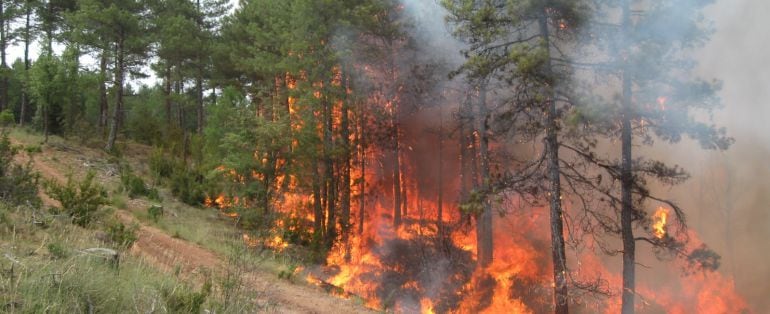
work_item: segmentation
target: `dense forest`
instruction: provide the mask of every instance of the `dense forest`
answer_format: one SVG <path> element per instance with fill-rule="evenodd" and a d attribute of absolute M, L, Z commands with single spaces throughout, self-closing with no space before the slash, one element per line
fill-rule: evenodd
<path fill-rule="evenodd" d="M 702 11 L 712 1 L 680 0 L 560 0 L 538 1 L 468 0 L 415 1 L 383 0 L 250 0 L 234 4 L 224 0 L 15 0 L 0 2 L 0 117 L 4 123 L 74 140 L 120 157 L 130 141 L 153 147 L 147 162 L 157 185 L 166 187 L 183 202 L 231 217 L 249 245 L 303 256 L 310 273 L 308 280 L 363 299 L 370 308 L 400 312 L 515 313 L 622 312 L 740 312 L 746 305 L 718 271 L 721 257 L 688 228 L 687 209 L 664 191 L 689 179 L 687 169 L 660 159 L 654 148 L 695 142 L 702 150 L 725 151 L 735 142 L 712 118 L 721 105 L 718 79 L 696 75 L 692 52 L 706 44 L 714 30 Z M 652 254 L 669 266 L 660 274 L 677 278 L 674 296 L 636 277 L 637 256 Z M 7 60 L 9 49 L 23 50 L 23 58 Z"/>

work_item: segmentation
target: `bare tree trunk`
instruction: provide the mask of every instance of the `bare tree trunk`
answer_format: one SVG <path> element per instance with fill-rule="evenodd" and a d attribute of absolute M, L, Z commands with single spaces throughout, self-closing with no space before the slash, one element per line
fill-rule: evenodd
<path fill-rule="evenodd" d="M 437 233 L 440 239 L 443 239 L 444 234 L 443 229 L 443 161 L 443 114 L 442 107 L 439 107 L 440 112 L 439 116 L 440 122 L 439 130 L 438 157 L 438 170 L 437 213 L 436 223 Z"/>
<path fill-rule="evenodd" d="M 163 90 L 164 96 L 164 101 L 166 117 L 166 121 L 167 127 L 171 127 L 172 115 L 172 84 L 171 69 L 171 65 L 167 63 L 165 66 L 164 81 L 164 86 Z"/>
<path fill-rule="evenodd" d="M 29 71 L 30 67 L 29 50 L 31 42 L 31 36 L 30 32 L 31 26 L 31 20 L 32 8 L 31 1 L 27 0 L 25 3 L 25 17 L 24 40 L 24 82 L 22 90 L 19 122 L 19 126 L 23 127 L 25 122 L 27 111 L 29 104 L 29 97 L 28 93 L 29 85 Z"/>
<path fill-rule="evenodd" d="M 333 104 L 327 100 L 324 103 L 324 115 L 325 119 L 324 138 L 324 143 L 326 191 L 326 210 L 327 214 L 326 233 L 326 242 L 327 248 L 331 248 L 332 244 L 336 237 L 336 181 L 334 174 L 335 167 L 332 153 L 334 149 L 332 136 L 333 128 Z"/>
<path fill-rule="evenodd" d="M 104 49 L 101 53 L 100 64 L 100 79 L 99 94 L 100 112 L 99 125 L 100 129 L 105 130 L 108 123 L 108 115 L 109 108 L 107 94 L 107 86 L 106 88 L 107 78 L 108 50 Z M 102 136 L 104 136 L 104 132 L 102 130 Z"/>
<path fill-rule="evenodd" d="M 402 194 L 401 190 L 400 158 L 399 147 L 398 124 L 394 118 L 393 153 L 392 152 L 393 168 L 393 220 L 394 228 L 398 228 L 401 224 L 402 219 L 401 214 L 401 208 L 402 202 L 401 198 Z"/>
<path fill-rule="evenodd" d="M 196 78 L 196 87 L 197 121 L 197 132 L 200 136 L 202 134 L 204 125 L 204 113 L 203 90 L 203 80 L 202 75 L 203 77 L 202 69 L 199 68 Z"/>
<path fill-rule="evenodd" d="M 492 212 L 491 203 L 488 199 L 489 194 L 486 194 L 483 200 L 483 210 L 477 218 L 477 247 L 478 265 L 483 268 L 491 264 L 493 257 L 493 245 Z M 490 176 L 490 160 L 488 144 L 489 140 L 487 132 L 487 118 L 488 114 L 486 106 L 486 87 L 484 82 L 480 87 L 479 104 L 478 113 L 480 154 L 481 170 L 481 185 L 482 189 L 485 193 L 489 192 Z"/>
<path fill-rule="evenodd" d="M 552 257 L 554 277 L 554 291 L 555 313 L 560 314 L 568 314 L 568 292 L 566 272 L 567 272 L 563 225 L 563 213 L 561 197 L 558 132 L 556 99 L 556 95 L 551 95 L 546 104 L 546 135 L 547 171 L 550 184 L 550 219 L 552 250 Z M 548 25 L 547 9 L 543 6 L 539 19 L 539 28 L 544 41 L 543 45 L 548 51 L 546 69 L 549 75 L 552 74 L 550 51 L 551 46 Z M 552 87 L 549 87 L 549 93 L 555 94 Z"/>
<path fill-rule="evenodd" d="M 632 151 L 631 106 L 632 94 L 631 77 L 628 68 L 624 66 L 622 77 L 622 118 L 621 143 L 622 149 L 621 172 L 621 183 L 622 187 L 621 196 L 621 229 L 623 248 L 622 260 L 623 268 L 622 314 L 633 314 L 635 310 L 635 243 L 633 231 L 634 211 L 632 193 L 633 184 L 632 169 Z M 624 33 L 628 33 L 631 21 L 630 16 L 630 2 L 626 0 L 623 4 L 622 13 L 622 28 Z"/>
<path fill-rule="evenodd" d="M 174 84 L 174 92 L 177 97 L 177 124 L 182 131 L 183 136 L 186 132 L 184 125 L 184 117 L 185 113 L 184 102 L 180 100 L 182 99 L 181 96 L 183 89 L 183 84 L 181 76 L 181 73 L 178 73 L 178 77 Z M 177 68 L 177 72 L 182 71 Z"/>
<path fill-rule="evenodd" d="M 365 117 L 364 102 L 361 103 L 359 122 L 359 142 L 360 158 L 359 160 L 361 172 L 360 181 L 359 214 L 358 221 L 358 235 L 363 234 L 364 229 L 365 211 L 365 203 L 366 199 L 365 195 L 366 191 L 365 189 L 366 185 L 366 160 L 365 121 L 366 121 Z"/>
<path fill-rule="evenodd" d="M 351 191 L 350 184 L 351 175 L 350 173 L 351 161 L 350 163 L 351 153 L 349 122 L 349 110 L 348 101 L 346 98 L 342 104 L 341 113 L 341 133 L 343 149 L 345 153 L 342 159 L 343 164 L 341 167 L 342 174 L 341 191 L 341 215 L 340 219 L 342 242 L 345 247 L 345 260 L 350 262 L 350 247 L 348 242 L 349 238 L 350 214 L 350 195 Z"/>
<path fill-rule="evenodd" d="M 203 90 L 203 70 L 204 66 L 200 50 L 196 54 L 197 63 L 196 84 L 196 93 L 197 115 L 197 134 L 202 135 L 204 124 L 204 113 Z M 201 2 L 198 0 L 196 2 L 196 7 L 199 14 L 202 14 Z M 203 27 L 199 19 L 198 24 L 199 31 L 203 31 Z"/>
<path fill-rule="evenodd" d="M 402 161 L 407 158 L 402 154 L 400 163 L 401 167 L 401 175 L 402 177 L 401 182 L 402 204 L 402 218 L 408 217 L 408 198 L 407 194 L 408 190 L 408 183 L 406 179 L 406 169 L 405 165 L 407 165 Z"/>
<path fill-rule="evenodd" d="M 314 164 L 314 173 L 312 181 L 313 194 L 314 202 L 313 206 L 314 210 L 314 238 L 319 241 L 322 238 L 324 229 L 324 221 L 325 217 L 323 212 L 322 199 L 321 184 L 318 171 L 318 162 L 316 159 L 313 164 Z"/>
<path fill-rule="evenodd" d="M 3 75 L 0 79 L 0 111 L 3 111 L 8 105 L 8 68 L 6 58 L 6 51 L 8 43 L 8 38 L 7 19 L 5 16 L 6 10 L 5 5 L 5 1 L 0 1 L 0 75 Z"/>
<path fill-rule="evenodd" d="M 116 51 L 116 62 L 115 76 L 116 102 L 111 119 L 112 120 L 107 143 L 105 149 L 107 151 L 113 151 L 120 121 L 120 116 L 123 109 L 123 89 L 125 65 L 124 58 L 124 43 L 122 38 L 117 44 Z"/>

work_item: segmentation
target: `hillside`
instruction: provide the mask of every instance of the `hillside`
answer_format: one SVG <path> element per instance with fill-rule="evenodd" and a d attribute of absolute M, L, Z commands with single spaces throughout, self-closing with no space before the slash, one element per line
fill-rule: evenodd
<path fill-rule="evenodd" d="M 174 312 L 170 305 L 186 297 L 194 299 L 195 293 L 203 292 L 204 283 L 211 283 L 211 293 L 203 297 L 202 310 L 210 309 L 217 312 L 338 313 L 368 312 L 357 302 L 337 298 L 291 274 L 296 268 L 296 261 L 268 251 L 258 251 L 245 245 L 239 232 L 229 217 L 219 215 L 216 210 L 190 207 L 176 200 L 164 190 L 160 190 L 163 201 L 159 202 L 141 198 L 130 199 L 125 192 L 119 192 L 120 180 L 117 170 L 116 159 L 97 150 L 55 137 L 47 144 L 40 146 L 41 138 L 15 129 L 11 135 L 11 142 L 20 147 L 39 147 L 41 152 L 31 155 L 33 169 L 42 175 L 43 180 L 66 182 L 68 176 L 81 179 L 90 171 L 96 172 L 96 182 L 108 191 L 111 203 L 102 210 L 104 216 L 114 215 L 128 226 L 136 226 L 136 241 L 126 250 L 117 249 L 121 264 L 115 271 L 102 261 L 84 258 L 81 253 L 84 249 L 109 247 L 113 244 L 103 242 L 104 232 L 99 230 L 106 222 L 99 222 L 87 229 L 70 224 L 67 219 L 55 218 L 44 228 L 30 223 L 30 213 L 44 214 L 46 208 L 61 206 L 41 189 L 43 207 L 29 210 L 4 209 L 4 231 L 0 245 L 6 258 L 2 264 L 4 270 L 2 299 L 7 311 L 27 313 L 42 310 L 71 311 L 123 312 L 128 304 L 139 312 Z M 142 170 L 149 149 L 132 143 L 127 153 L 120 161 Z M 50 275 L 58 286 L 71 285 L 79 291 L 51 290 L 50 282 L 34 277 Z M 163 216 L 154 222 L 147 214 L 147 207 L 158 204 L 164 208 Z M 25 163 L 30 160 L 30 152 L 23 152 L 16 156 L 16 163 Z M 124 302 L 114 302 L 113 298 L 129 298 Z"/>

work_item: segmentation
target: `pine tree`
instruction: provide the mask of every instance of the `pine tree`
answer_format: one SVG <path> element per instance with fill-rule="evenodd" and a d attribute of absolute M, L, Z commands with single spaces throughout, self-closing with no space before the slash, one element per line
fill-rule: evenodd
<path fill-rule="evenodd" d="M 673 201 L 660 198 L 652 194 L 649 181 L 656 181 L 664 185 L 676 185 L 690 177 L 683 169 L 648 157 L 632 148 L 639 145 L 652 146 L 657 139 L 663 142 L 678 143 L 685 135 L 700 143 L 703 148 L 713 150 L 726 150 L 733 141 L 726 133 L 711 122 L 698 120 L 695 111 L 708 112 L 720 106 L 716 92 L 720 84 L 699 79 L 692 75 L 693 61 L 688 51 L 705 43 L 710 31 L 701 11 L 710 1 L 670 1 L 664 0 L 639 3 L 629 0 L 597 4 L 598 16 L 605 18 L 593 31 L 602 39 L 591 44 L 595 52 L 587 68 L 594 73 L 613 73 L 613 78 L 594 82 L 601 89 L 608 87 L 617 93 L 582 105 L 571 119 L 585 122 L 584 127 L 619 141 L 622 150 L 619 161 L 603 157 L 595 151 L 595 142 L 590 137 L 570 149 L 605 169 L 605 173 L 621 183 L 619 197 L 614 187 L 596 189 L 605 191 L 613 207 L 620 205 L 619 234 L 622 240 L 623 272 L 622 313 L 634 313 L 635 290 L 636 242 L 644 241 L 660 248 L 667 248 L 687 257 L 691 262 L 697 260 L 697 252 L 684 252 L 680 243 L 672 235 L 650 233 L 648 237 L 638 237 L 635 230 L 641 225 L 650 232 L 650 216 L 644 208 L 648 200 L 672 209 L 682 233 L 686 226 L 683 210 Z"/>
<path fill-rule="evenodd" d="M 124 90 L 126 74 L 144 63 L 148 45 L 147 4 L 139 0 L 122 0 L 106 1 L 82 0 L 78 2 L 79 8 L 71 17 L 72 27 L 80 31 L 74 39 L 79 43 L 97 50 L 109 50 L 113 52 L 115 62 L 113 76 L 115 99 L 115 105 L 110 120 L 110 129 L 105 150 L 112 151 L 119 131 L 124 102 Z"/>

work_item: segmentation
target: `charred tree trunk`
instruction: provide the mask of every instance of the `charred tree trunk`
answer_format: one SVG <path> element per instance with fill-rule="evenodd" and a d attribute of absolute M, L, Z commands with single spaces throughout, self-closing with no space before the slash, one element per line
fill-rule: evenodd
<path fill-rule="evenodd" d="M 400 165 L 399 159 L 400 155 L 398 129 L 398 124 L 394 116 L 393 127 L 394 131 L 393 140 L 393 151 L 392 155 L 393 163 L 393 212 L 393 220 L 394 228 L 398 228 L 402 222 L 401 211 L 402 201 Z"/>
<path fill-rule="evenodd" d="M 107 143 L 105 147 L 105 151 L 112 151 L 114 148 L 123 107 L 123 88 L 125 64 L 124 55 L 125 51 L 124 46 L 124 40 L 121 38 L 118 42 L 116 48 L 116 65 L 114 82 L 116 95 L 116 101 L 111 119 L 111 125 Z"/>
<path fill-rule="evenodd" d="M 318 162 L 317 159 L 314 163 L 314 173 L 312 181 L 313 195 L 314 205 L 313 203 L 314 215 L 314 237 L 316 241 L 320 240 L 323 236 L 324 226 L 324 216 L 322 200 L 321 182 L 318 169 Z"/>
<path fill-rule="evenodd" d="M 337 181 L 334 176 L 335 168 L 333 152 L 334 148 L 332 133 L 333 131 L 333 104 L 327 99 L 324 103 L 324 116 L 325 120 L 324 135 L 324 143 L 326 191 L 326 210 L 327 214 L 326 231 L 326 247 L 330 249 L 337 235 L 336 231 L 336 187 Z"/>
<path fill-rule="evenodd" d="M 546 135 L 545 142 L 547 157 L 547 176 L 550 183 L 550 221 L 552 249 L 552 259 L 553 265 L 555 314 L 568 314 L 568 291 L 566 273 L 567 272 L 563 223 L 563 212 L 561 200 L 561 190 L 559 156 L 558 127 L 558 113 L 556 104 L 557 98 L 552 86 L 547 86 L 549 97 L 546 101 Z M 547 10 L 544 6 L 539 17 L 539 26 L 544 46 L 548 54 L 546 64 L 546 70 L 550 80 L 553 80 L 550 51 L 551 47 Z"/>
<path fill-rule="evenodd" d="M 481 172 L 481 188 L 485 194 L 483 198 L 483 211 L 477 216 L 477 247 L 478 265 L 483 268 L 491 264 L 493 257 L 493 245 L 492 212 L 491 203 L 489 200 L 490 171 L 489 140 L 487 130 L 487 119 L 488 115 L 486 101 L 486 87 L 483 82 L 479 88 L 479 113 L 478 117 L 479 129 L 479 137 Z"/>
<path fill-rule="evenodd" d="M 350 219 L 350 192 L 351 194 L 350 181 L 351 156 L 350 149 L 351 147 L 349 137 L 350 137 L 349 122 L 349 109 L 347 99 L 343 103 L 341 110 L 341 133 L 344 156 L 342 158 L 343 163 L 341 167 L 342 172 L 341 177 L 342 181 L 340 186 L 341 188 L 341 215 L 340 219 L 342 242 L 345 247 L 345 260 L 350 261 L 349 233 Z"/>
<path fill-rule="evenodd" d="M 364 102 L 361 102 L 360 108 L 359 127 L 359 163 L 361 171 L 360 182 L 359 212 L 358 221 L 358 235 L 363 234 L 364 229 L 366 192 L 365 188 L 366 186 L 366 158 L 365 121 Z"/>
<path fill-rule="evenodd" d="M 441 107 L 439 107 L 440 112 L 439 117 L 440 121 L 438 138 L 439 136 L 438 145 L 438 173 L 437 180 L 438 178 L 437 204 L 437 208 L 436 223 L 437 233 L 440 239 L 443 239 L 444 234 L 443 229 L 443 161 L 443 116 L 443 112 Z"/>
<path fill-rule="evenodd" d="M 634 212 L 632 189 L 633 185 L 632 162 L 632 131 L 631 120 L 632 110 L 631 106 L 632 94 L 632 84 L 628 66 L 624 66 L 622 76 L 622 87 L 621 144 L 622 148 L 621 171 L 621 183 L 622 187 L 621 196 L 621 229 L 623 248 L 622 258 L 623 269 L 622 314 L 631 314 L 635 312 L 635 242 L 633 230 Z M 630 1 L 626 0 L 623 4 L 622 13 L 622 30 L 628 35 L 631 25 Z"/>
<path fill-rule="evenodd" d="M 406 179 L 406 168 L 404 162 L 400 162 L 401 168 L 400 172 L 402 177 L 401 182 L 402 204 L 402 218 L 408 217 L 408 198 L 407 193 L 408 187 L 408 183 Z M 407 158 L 402 154 L 401 159 L 402 161 Z"/>

